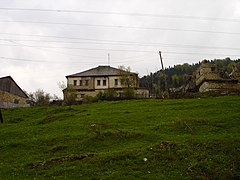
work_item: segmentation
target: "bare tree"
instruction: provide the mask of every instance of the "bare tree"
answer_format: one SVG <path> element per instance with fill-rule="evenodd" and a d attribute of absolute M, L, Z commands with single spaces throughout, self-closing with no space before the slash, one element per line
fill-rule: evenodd
<path fill-rule="evenodd" d="M 66 83 L 63 81 L 61 82 L 59 82 L 57 83 L 59 88 L 62 90 L 66 89 L 67 87 Z"/>
<path fill-rule="evenodd" d="M 62 80 L 62 82 L 58 82 L 58 85 L 60 89 L 62 89 L 64 96 L 64 101 L 63 101 L 65 105 L 71 105 L 76 104 L 77 92 L 72 85 L 68 85 L 70 84 L 66 85 Z"/>
<path fill-rule="evenodd" d="M 28 93 L 29 101 L 30 104 L 33 105 L 40 106 L 49 105 L 50 103 L 51 98 L 50 93 L 47 93 L 42 90 L 43 89 L 38 89 L 37 91 Z"/>

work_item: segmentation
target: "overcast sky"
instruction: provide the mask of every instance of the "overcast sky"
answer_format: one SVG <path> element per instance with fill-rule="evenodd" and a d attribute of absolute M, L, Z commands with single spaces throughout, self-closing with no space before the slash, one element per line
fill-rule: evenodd
<path fill-rule="evenodd" d="M 66 0 L 0 0 L 0 77 L 11 75 L 20 87 L 28 92 L 33 92 L 40 88 L 47 92 L 61 96 L 63 94 L 56 83 L 66 81 L 65 76 L 79 72 L 101 65 L 108 65 L 108 53 L 110 57 L 110 66 L 117 67 L 122 65 L 131 67 L 132 71 L 139 73 L 140 77 L 160 69 L 159 56 L 158 51 L 162 51 L 162 55 L 165 67 L 186 63 L 196 63 L 204 59 L 227 58 L 236 59 L 240 58 L 240 0 Z"/>

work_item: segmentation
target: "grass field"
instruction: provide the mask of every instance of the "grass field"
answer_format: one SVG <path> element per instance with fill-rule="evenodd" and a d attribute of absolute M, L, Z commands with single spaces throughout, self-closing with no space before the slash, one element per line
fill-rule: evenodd
<path fill-rule="evenodd" d="M 138 100 L 124 101 L 102 102 L 77 106 L 49 107 L 37 107 L 8 109 L 2 110 L 4 118 L 4 123 L 0 125 L 0 179 L 102 179 L 240 179 L 240 96 L 235 96 L 224 97 L 177 100 Z"/>

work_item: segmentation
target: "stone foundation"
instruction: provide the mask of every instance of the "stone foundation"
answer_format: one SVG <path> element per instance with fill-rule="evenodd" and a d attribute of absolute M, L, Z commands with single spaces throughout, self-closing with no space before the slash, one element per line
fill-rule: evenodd
<path fill-rule="evenodd" d="M 206 81 L 200 86 L 199 91 L 200 92 L 217 91 L 234 92 L 240 92 L 240 83 L 223 82 L 208 82 Z"/>
<path fill-rule="evenodd" d="M 5 108 L 22 107 L 27 107 L 29 106 L 26 101 L 27 99 L 18 96 L 4 91 L 0 91 L 0 108 Z"/>

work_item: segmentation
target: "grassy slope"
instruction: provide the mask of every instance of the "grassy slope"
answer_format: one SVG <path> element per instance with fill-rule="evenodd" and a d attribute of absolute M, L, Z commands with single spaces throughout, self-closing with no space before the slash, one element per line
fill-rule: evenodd
<path fill-rule="evenodd" d="M 3 110 L 4 124 L 0 124 L 0 179 L 34 179 L 56 178 L 83 179 L 158 179 L 224 179 L 240 177 L 240 97 L 220 97 L 215 98 L 180 100 L 142 100 L 107 102 L 68 107 L 34 107 Z M 94 154 L 94 157 L 87 157 L 81 160 L 73 158 L 81 154 Z"/>

